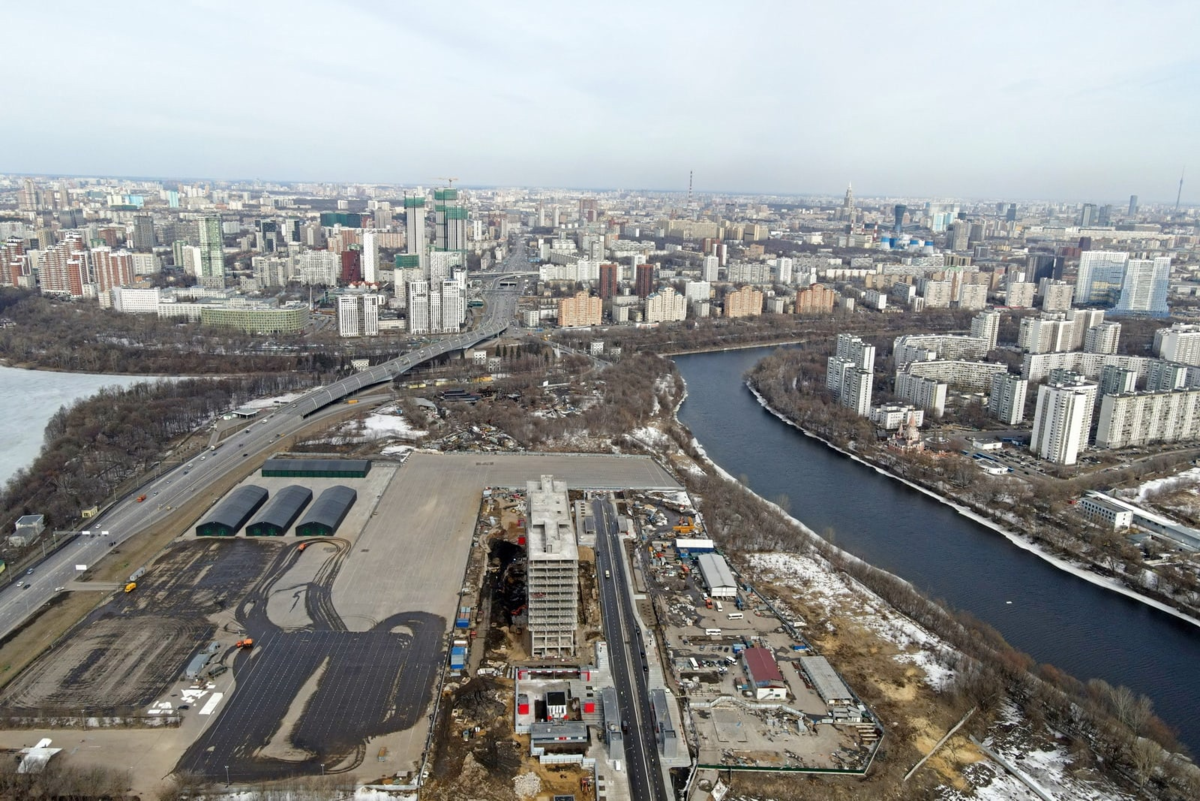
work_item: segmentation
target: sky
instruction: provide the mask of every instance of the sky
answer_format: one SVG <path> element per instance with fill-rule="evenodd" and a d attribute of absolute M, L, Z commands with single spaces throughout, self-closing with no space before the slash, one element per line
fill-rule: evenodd
<path fill-rule="evenodd" d="M 526 186 L 685 190 L 692 170 L 696 191 L 840 195 L 851 181 L 857 196 L 962 197 L 1110 202 L 1174 200 L 1181 169 L 1192 162 L 1183 200 L 1200 201 L 1200 3 L 1195 0 L 899 2 L 741 2 L 425 2 L 205 0 L 5 3 L 5 121 L 0 126 L 0 172 L 432 184 L 452 175 L 464 186 Z"/>

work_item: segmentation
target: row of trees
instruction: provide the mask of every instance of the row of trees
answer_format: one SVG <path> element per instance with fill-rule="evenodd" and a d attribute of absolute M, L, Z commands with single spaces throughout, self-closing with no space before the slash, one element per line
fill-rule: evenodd
<path fill-rule="evenodd" d="M 9 529 L 16 517 L 26 514 L 45 514 L 48 528 L 64 528 L 74 525 L 82 510 L 103 503 L 129 479 L 144 473 L 160 460 L 166 444 L 252 398 L 289 392 L 314 385 L 315 377 L 305 374 L 279 373 L 214 379 L 187 379 L 137 384 L 128 388 L 103 388 L 97 395 L 60 409 L 47 424 L 44 449 L 32 465 L 16 472 L 0 494 L 0 528 Z"/>

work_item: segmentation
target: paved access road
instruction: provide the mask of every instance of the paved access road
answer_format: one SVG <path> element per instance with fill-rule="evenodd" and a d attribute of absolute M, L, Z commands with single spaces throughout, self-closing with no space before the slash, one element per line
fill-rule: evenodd
<path fill-rule="evenodd" d="M 527 278 L 513 274 L 530 269 L 524 246 L 519 243 L 495 271 L 483 277 L 486 308 L 478 329 L 451 336 L 309 393 L 291 404 L 279 408 L 211 450 L 147 483 L 91 522 L 90 532 L 108 531 L 107 535 L 78 537 L 36 568 L 34 573 L 0 591 L 0 638 L 6 637 L 77 575 L 76 565 L 91 566 L 116 545 L 166 517 L 182 503 L 206 492 L 209 486 L 245 459 L 274 449 L 276 441 L 290 435 L 314 420 L 338 411 L 327 406 L 368 386 L 384 383 L 422 363 L 452 351 L 466 348 L 502 333 L 511 322 Z M 144 502 L 135 500 L 145 494 Z"/>
<path fill-rule="evenodd" d="M 656 737 L 651 718 L 644 644 L 632 601 L 632 590 L 628 583 L 619 535 L 616 510 L 609 501 L 593 500 L 593 509 L 597 530 L 598 574 L 611 576 L 599 580 L 601 608 L 605 638 L 608 644 L 610 668 L 617 691 L 622 721 L 628 725 L 624 740 L 631 796 L 634 801 L 669 801 L 670 797 L 663 784 Z"/>

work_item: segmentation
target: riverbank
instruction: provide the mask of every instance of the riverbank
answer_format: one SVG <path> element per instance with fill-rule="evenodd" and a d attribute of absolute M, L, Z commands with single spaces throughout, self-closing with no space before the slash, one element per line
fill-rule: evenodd
<path fill-rule="evenodd" d="M 1103 588 L 1113 591 L 1199 627 L 1200 619 L 1160 601 L 1145 595 L 1115 580 L 1096 574 L 1085 564 L 1070 561 L 1048 551 L 1026 536 L 1011 530 L 952 499 L 895 474 L 883 467 L 835 445 L 821 436 L 802 427 L 772 407 L 758 390 L 747 381 L 745 385 L 762 408 L 784 423 L 828 448 L 885 476 L 944 504 L 963 516 L 998 533 L 1018 547 L 1035 555 L 1055 567 Z"/>

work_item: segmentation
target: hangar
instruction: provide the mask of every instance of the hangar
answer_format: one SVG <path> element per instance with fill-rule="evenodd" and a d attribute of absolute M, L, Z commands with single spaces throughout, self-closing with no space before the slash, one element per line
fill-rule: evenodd
<path fill-rule="evenodd" d="M 355 502 L 357 497 L 357 492 L 351 488 L 339 485 L 324 490 L 308 510 L 296 529 L 296 534 L 300 536 L 333 536 Z"/>
<path fill-rule="evenodd" d="M 268 493 L 266 489 L 251 484 L 234 490 L 196 527 L 197 536 L 234 536 L 251 517 L 267 501 Z"/>
<path fill-rule="evenodd" d="M 248 536 L 281 536 L 285 534 L 312 499 L 312 490 L 298 485 L 290 485 L 276 492 L 271 500 L 254 518 L 247 526 L 246 532 Z"/>

